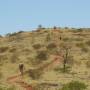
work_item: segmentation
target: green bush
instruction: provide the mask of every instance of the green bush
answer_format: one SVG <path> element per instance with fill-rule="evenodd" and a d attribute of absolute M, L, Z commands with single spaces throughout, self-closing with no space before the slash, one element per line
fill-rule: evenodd
<path fill-rule="evenodd" d="M 69 83 L 64 85 L 62 89 L 60 90 L 85 90 L 87 88 L 87 84 L 86 86 L 85 84 L 78 81 L 73 81 Z"/>

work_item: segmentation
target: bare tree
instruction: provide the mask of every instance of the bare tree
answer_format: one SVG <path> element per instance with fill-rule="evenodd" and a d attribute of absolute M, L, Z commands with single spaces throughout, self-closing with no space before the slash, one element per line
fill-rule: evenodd
<path fill-rule="evenodd" d="M 67 65 L 70 55 L 71 46 L 70 46 L 66 44 L 63 46 L 63 70 L 65 73 L 67 66 L 65 65 Z"/>

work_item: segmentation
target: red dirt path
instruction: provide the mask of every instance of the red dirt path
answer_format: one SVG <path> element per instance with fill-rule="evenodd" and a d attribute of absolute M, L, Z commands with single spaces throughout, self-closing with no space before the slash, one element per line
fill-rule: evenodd
<path fill-rule="evenodd" d="M 33 89 L 32 85 L 30 85 L 27 83 L 21 80 L 20 81 L 20 77 L 23 77 L 19 74 L 8 78 L 7 77 L 7 82 L 10 83 L 15 83 L 19 85 L 26 90 L 33 90 Z M 56 55 L 52 55 L 54 56 L 54 60 L 51 62 L 47 64 L 40 67 L 41 69 L 48 68 L 46 67 L 56 62 L 60 59 L 60 56 Z M 25 74 L 27 72 L 26 70 Z"/>

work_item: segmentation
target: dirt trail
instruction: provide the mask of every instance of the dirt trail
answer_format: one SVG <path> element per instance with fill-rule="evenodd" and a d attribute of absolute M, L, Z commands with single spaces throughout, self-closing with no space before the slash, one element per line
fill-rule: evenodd
<path fill-rule="evenodd" d="M 22 87 L 26 89 L 24 90 L 33 90 L 33 87 L 25 82 L 23 81 L 15 81 L 15 83 L 16 83 Z"/>
<path fill-rule="evenodd" d="M 20 75 L 16 75 L 16 76 L 9 77 L 7 80 L 7 81 L 10 85 L 10 82 L 12 84 L 16 83 L 16 84 L 20 85 L 20 87 L 24 88 L 26 90 L 33 90 L 33 87 L 25 82 L 21 80 L 20 79 L 21 76 Z"/>
<path fill-rule="evenodd" d="M 21 74 L 17 74 L 19 75 L 12 76 L 8 78 L 7 77 L 7 82 L 13 84 L 15 83 L 19 85 L 26 90 L 33 90 L 33 89 L 32 85 L 30 85 L 25 82 L 21 79 L 20 78 L 22 77 Z M 51 62 L 45 65 L 40 67 L 40 69 L 47 68 L 47 66 L 48 66 L 58 61 L 59 58 L 60 60 L 60 56 L 54 55 L 56 56 L 52 55 L 54 56 L 54 60 Z M 25 73 L 29 72 L 27 71 L 23 72 Z"/>

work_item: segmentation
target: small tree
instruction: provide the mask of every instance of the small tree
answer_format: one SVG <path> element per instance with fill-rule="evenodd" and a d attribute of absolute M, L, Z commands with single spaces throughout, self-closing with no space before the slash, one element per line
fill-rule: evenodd
<path fill-rule="evenodd" d="M 70 51 L 71 47 L 69 45 L 65 44 L 63 47 L 63 72 L 65 72 L 67 68 L 66 65 L 67 65 L 70 58 Z"/>
<path fill-rule="evenodd" d="M 55 26 L 52 28 L 55 30 L 58 28 Z"/>
<path fill-rule="evenodd" d="M 42 24 L 38 25 L 38 30 L 41 30 L 42 29 L 42 25 L 40 25 Z"/>
<path fill-rule="evenodd" d="M 50 34 L 48 33 L 46 37 L 46 40 L 47 42 L 51 40 Z"/>

